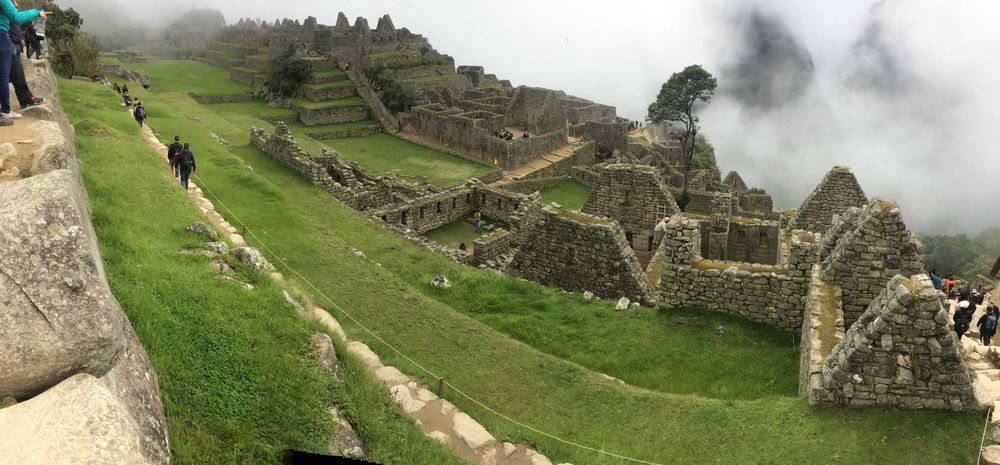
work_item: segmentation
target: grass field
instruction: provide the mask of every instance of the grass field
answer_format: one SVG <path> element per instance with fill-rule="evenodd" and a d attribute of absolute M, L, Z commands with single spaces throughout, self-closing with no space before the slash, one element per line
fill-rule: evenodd
<path fill-rule="evenodd" d="M 363 168 L 374 173 L 391 172 L 413 181 L 418 176 L 426 176 L 434 185 L 447 186 L 464 180 L 491 172 L 495 168 L 420 146 L 387 134 L 375 134 L 367 137 L 338 139 L 323 141 L 329 146 L 335 149 L 346 159 L 357 162 Z"/>
<path fill-rule="evenodd" d="M 311 101 L 303 98 L 292 99 L 292 105 L 294 106 L 303 108 L 309 110 L 321 110 L 335 108 L 366 106 L 366 104 L 362 98 L 356 96 L 346 98 L 316 102 Z"/>
<path fill-rule="evenodd" d="M 146 63 L 131 63 L 127 66 L 147 76 L 155 75 L 156 79 L 151 88 L 155 92 L 173 92 L 190 93 L 213 96 L 222 95 L 238 95 L 253 92 L 251 87 L 231 80 L 227 70 L 201 62 L 187 61 L 181 62 L 174 60 L 152 60 Z"/>
<path fill-rule="evenodd" d="M 335 401 L 354 419 L 373 459 L 382 463 L 464 463 L 434 441 L 423 437 L 410 420 L 400 416 L 385 390 L 367 377 L 360 362 L 336 344 L 346 382 L 338 383 L 315 370 L 308 339 L 320 326 L 306 323 L 281 296 L 281 290 L 270 281 L 249 273 L 242 276 L 260 287 L 252 292 L 220 278 L 209 266 L 207 256 L 180 253 L 185 249 L 200 248 L 201 240 L 183 230 L 188 223 L 205 220 L 172 180 L 158 156 L 142 141 L 130 116 L 121 110 L 115 93 L 96 85 L 60 80 L 61 97 L 76 129 L 76 141 L 106 269 L 114 293 L 125 310 L 158 373 L 175 464 L 214 464 L 279 463 L 282 449 L 324 452 L 335 427 L 325 409 Z"/>
<path fill-rule="evenodd" d="M 280 256 L 324 293 L 408 355 L 473 396 L 526 423 L 577 443 L 660 463 L 975 463 L 982 419 L 970 414 L 809 407 L 796 393 L 798 357 L 790 334 L 726 315 L 690 310 L 617 312 L 611 302 L 597 302 L 484 271 L 462 267 L 378 227 L 252 147 L 223 147 L 210 140 L 209 131 L 236 132 L 241 130 L 209 110 L 183 102 L 183 96 L 159 95 L 149 97 L 155 104 L 177 108 L 175 116 L 165 107 L 162 121 L 150 121 L 162 134 L 183 133 L 205 149 L 199 159 L 201 184 L 211 188 L 216 205 L 226 204 L 230 222 L 245 221 Z M 575 448 L 502 420 L 452 391 L 446 396 L 501 438 L 530 442 L 558 462 L 581 464 L 624 463 Z M 389 362 L 414 375 L 417 370 L 349 323 L 346 330 L 367 342 Z M 377 158 L 385 149 L 365 138 L 353 141 Z M 441 291 L 427 284 L 441 273 L 454 283 L 451 289 Z M 628 387 L 599 376 L 599 372 L 625 380 Z M 365 251 L 367 258 L 353 256 L 351 246 Z M 720 338 L 717 327 L 726 326 L 728 335 Z"/>
<path fill-rule="evenodd" d="M 580 210 L 583 206 L 590 193 L 591 189 L 587 186 L 574 180 L 569 179 L 541 191 L 543 200 L 547 203 L 555 202 L 569 209 L 576 210 Z"/>

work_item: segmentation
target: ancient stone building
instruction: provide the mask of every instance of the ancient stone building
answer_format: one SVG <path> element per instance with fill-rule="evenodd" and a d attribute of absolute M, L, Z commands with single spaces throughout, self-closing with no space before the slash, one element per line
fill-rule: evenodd
<path fill-rule="evenodd" d="M 589 291 L 600 297 L 614 299 L 623 297 L 642 302 L 648 301 L 650 292 L 645 273 L 633 251 L 628 245 L 624 232 L 616 222 L 587 214 L 568 210 L 549 205 L 541 209 L 541 218 L 530 228 L 525 231 L 526 237 L 508 268 L 510 274 L 550 286 L 577 292 Z"/>
<path fill-rule="evenodd" d="M 800 381 L 803 393 L 812 404 L 836 404 L 856 407 L 889 406 L 907 409 L 943 409 L 959 411 L 984 409 L 974 394 L 971 378 L 958 350 L 956 337 L 950 327 L 950 319 L 928 277 L 922 274 L 912 278 L 897 275 L 879 288 L 877 295 L 856 322 L 826 356 L 816 353 L 833 342 L 819 340 L 814 344 L 806 344 L 810 339 L 804 337 L 802 355 L 805 368 Z M 813 324 L 806 321 L 804 332 Z"/>
<path fill-rule="evenodd" d="M 823 233 L 832 225 L 834 216 L 843 214 L 849 207 L 859 207 L 865 204 L 867 199 L 861 187 L 850 168 L 837 166 L 826 174 L 815 190 L 806 197 L 791 223 L 793 228 Z"/>
<path fill-rule="evenodd" d="M 598 168 L 600 172 L 600 179 L 583 206 L 583 212 L 615 219 L 625 232 L 626 239 L 644 266 L 655 252 L 654 235 L 654 227 L 663 219 L 681 212 L 672 195 L 655 168 L 649 166 L 629 164 L 608 164 Z"/>
<path fill-rule="evenodd" d="M 738 194 L 745 192 L 748 188 L 745 182 L 737 171 L 730 171 L 724 179 L 723 184 L 729 188 L 731 192 Z"/>
<path fill-rule="evenodd" d="M 658 254 L 654 260 L 662 260 L 654 265 L 661 269 L 658 284 L 658 305 L 663 308 L 697 307 L 729 313 L 789 330 L 798 330 L 802 324 L 802 313 L 810 281 L 810 272 L 817 259 L 815 239 L 811 234 L 801 232 L 791 235 L 788 259 L 776 267 L 704 259 L 701 254 L 702 228 L 699 220 L 676 215 L 662 226 L 663 236 Z"/>
<path fill-rule="evenodd" d="M 906 228 L 897 204 L 876 199 L 860 211 L 841 216 L 823 241 L 837 241 L 822 261 L 822 278 L 840 285 L 843 292 L 843 308 L 845 327 L 849 328 L 857 320 L 888 281 L 897 274 L 908 276 L 923 273 L 923 259 L 921 255 L 921 246 L 916 236 Z M 824 248 L 829 250 L 829 243 L 825 243 Z"/>

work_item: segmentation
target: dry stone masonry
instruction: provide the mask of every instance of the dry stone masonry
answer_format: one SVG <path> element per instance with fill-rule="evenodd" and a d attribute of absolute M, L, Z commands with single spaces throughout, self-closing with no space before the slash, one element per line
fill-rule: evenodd
<path fill-rule="evenodd" d="M 824 363 L 821 383 L 810 383 L 808 393 L 810 402 L 848 405 L 853 407 L 888 406 L 910 409 L 978 410 L 982 408 L 974 395 L 970 376 L 958 350 L 956 337 L 949 327 L 949 318 L 927 276 L 922 274 L 909 279 L 897 274 L 885 286 L 860 318 L 847 332 Z"/>
<path fill-rule="evenodd" d="M 792 224 L 793 228 L 823 233 L 832 225 L 834 216 L 843 214 L 849 207 L 860 207 L 867 202 L 866 196 L 852 171 L 846 167 L 836 166 L 826 174 L 815 190 L 807 196 L 798 210 Z"/>

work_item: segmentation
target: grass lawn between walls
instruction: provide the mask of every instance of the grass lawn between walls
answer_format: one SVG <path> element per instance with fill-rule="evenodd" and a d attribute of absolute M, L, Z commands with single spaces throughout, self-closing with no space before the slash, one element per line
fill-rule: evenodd
<path fill-rule="evenodd" d="M 153 74 L 157 77 L 155 81 L 151 83 L 151 89 L 155 92 L 170 92 L 191 93 L 211 96 L 248 94 L 253 90 L 250 86 L 231 80 L 229 73 L 226 69 L 200 62 L 192 61 L 162 60 L 151 60 L 145 63 L 128 63 L 127 67 L 148 76 Z M 135 84 L 135 88 L 141 87 Z"/>
<path fill-rule="evenodd" d="M 566 208 L 573 210 L 581 210 L 591 191 L 591 188 L 573 179 L 568 179 L 545 189 L 540 192 L 544 202 L 548 203 L 555 202 Z"/>
<path fill-rule="evenodd" d="M 216 204 L 234 225 L 243 220 L 279 256 L 328 296 L 396 347 L 474 397 L 523 422 L 560 437 L 600 449 L 660 463 L 975 463 L 982 423 L 977 415 L 940 412 L 907 412 L 889 409 L 810 408 L 796 393 L 798 357 L 790 334 L 726 315 L 692 310 L 616 312 L 610 302 L 588 302 L 580 297 L 460 265 L 410 243 L 342 205 L 253 147 L 221 147 L 209 134 L 245 131 L 181 95 L 158 94 L 147 97 L 162 115 L 149 121 L 164 138 L 179 132 L 199 150 L 199 179 L 213 191 Z M 625 463 L 558 442 L 505 421 L 451 391 L 445 395 L 502 439 L 529 441 L 557 462 L 581 464 Z M 386 361 L 415 376 L 418 371 L 336 313 L 350 334 L 370 344 Z M 445 274 L 454 285 L 446 291 L 428 285 L 437 274 Z M 624 386 L 600 376 L 599 371 L 624 380 L 632 386 Z M 366 257 L 353 256 L 351 246 L 365 251 Z M 719 337 L 716 326 L 728 328 L 727 337 Z M 376 156 L 377 143 L 366 146 Z M 314 294 L 319 306 L 330 306 Z"/>
<path fill-rule="evenodd" d="M 281 289 L 268 279 L 246 272 L 242 276 L 259 287 L 254 292 L 222 279 L 210 268 L 208 256 L 180 253 L 185 249 L 200 249 L 202 240 L 183 230 L 190 222 L 206 221 L 169 175 L 158 156 L 144 143 L 133 120 L 124 112 L 115 93 L 98 85 L 60 80 L 61 100 L 76 129 L 76 143 L 109 283 L 148 353 L 159 378 L 175 464 L 236 464 L 281 463 L 282 449 L 325 452 L 335 428 L 327 410 L 335 401 L 353 419 L 373 461 L 390 464 L 436 463 L 457 465 L 463 462 L 435 441 L 424 437 L 409 419 L 400 415 L 384 388 L 369 379 L 361 363 L 334 338 L 345 382 L 338 383 L 318 371 L 310 350 L 310 336 L 321 329 L 318 324 L 305 322 L 282 298 Z"/>

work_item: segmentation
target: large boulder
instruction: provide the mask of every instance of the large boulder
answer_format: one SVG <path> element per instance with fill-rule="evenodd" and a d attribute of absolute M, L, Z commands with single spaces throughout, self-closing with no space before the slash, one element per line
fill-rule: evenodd
<path fill-rule="evenodd" d="M 240 247 L 231 250 L 230 254 L 254 271 L 259 272 L 267 272 L 274 271 L 274 267 L 270 264 L 264 256 L 258 249 L 250 247 Z"/>
<path fill-rule="evenodd" d="M 141 453 L 152 463 L 165 464 L 170 462 L 170 450 L 164 410 L 159 394 L 158 377 L 152 367 L 144 349 L 130 325 L 125 325 L 125 349 L 117 364 L 100 380 L 117 399 L 122 403 L 141 433 Z"/>
<path fill-rule="evenodd" d="M 78 374 L 30 400 L 0 410 L 0 464 L 34 465 L 119 464 L 142 464 L 155 463 L 142 456 L 141 433 L 125 406 L 98 380 L 89 374 Z"/>
<path fill-rule="evenodd" d="M 107 286 L 100 255 L 78 178 L 67 170 L 58 170 L 0 186 L 0 254 L 0 325 L 0 395 L 24 399 L 40 392 L 75 374 L 83 372 L 102 377 L 114 364 L 125 345 L 124 329 L 128 324 L 121 309 Z"/>

